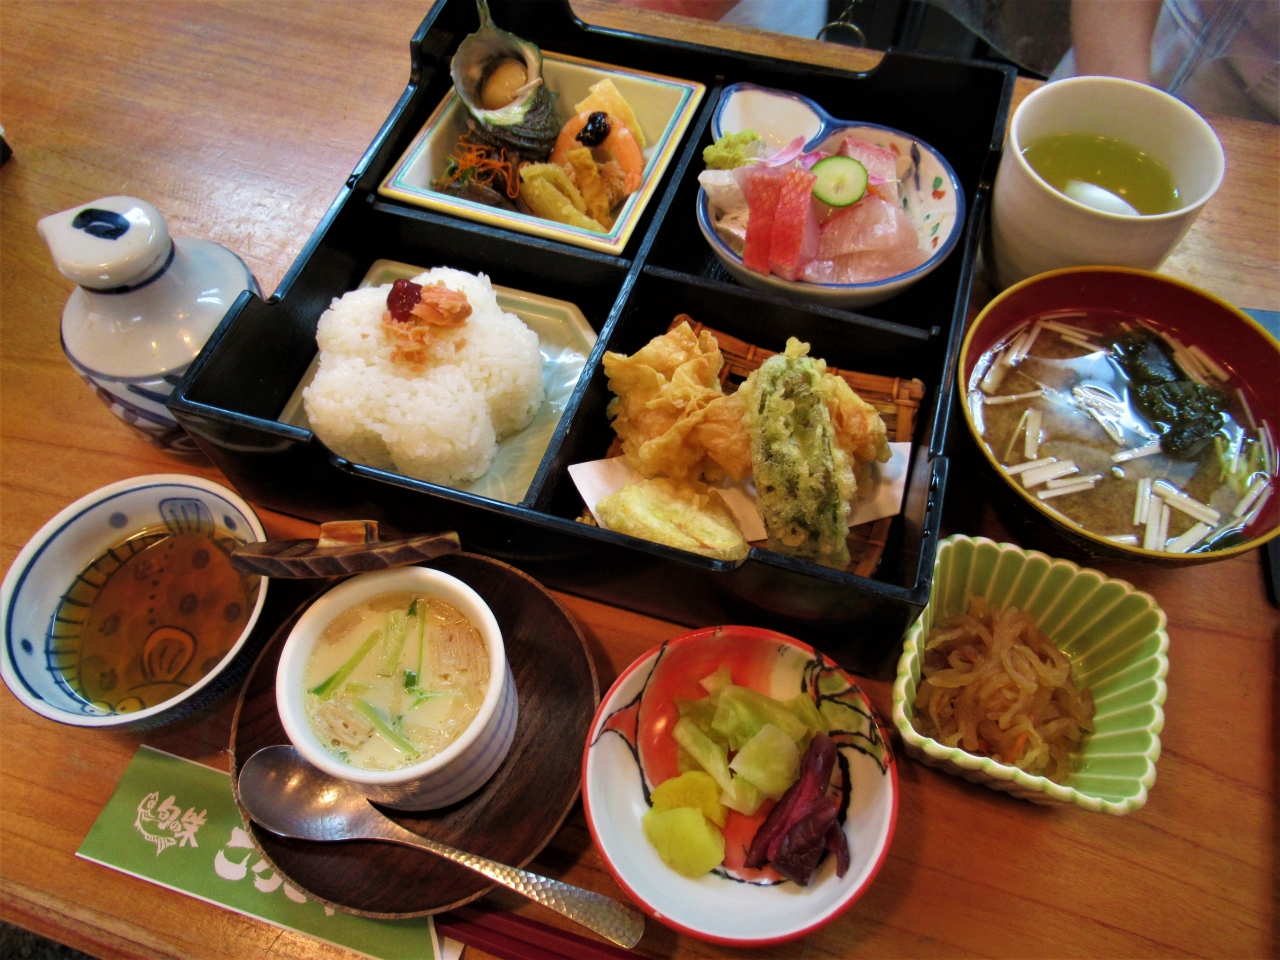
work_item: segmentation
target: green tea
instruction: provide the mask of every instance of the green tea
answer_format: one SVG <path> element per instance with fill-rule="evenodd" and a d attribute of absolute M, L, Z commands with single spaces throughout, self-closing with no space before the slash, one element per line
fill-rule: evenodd
<path fill-rule="evenodd" d="M 1148 215 L 1166 213 L 1180 208 L 1179 192 L 1166 168 L 1140 149 L 1121 140 L 1085 133 L 1068 133 L 1044 137 L 1029 144 L 1021 152 L 1037 174 L 1055 188 L 1069 197 L 1090 206 L 1111 212 Z"/>

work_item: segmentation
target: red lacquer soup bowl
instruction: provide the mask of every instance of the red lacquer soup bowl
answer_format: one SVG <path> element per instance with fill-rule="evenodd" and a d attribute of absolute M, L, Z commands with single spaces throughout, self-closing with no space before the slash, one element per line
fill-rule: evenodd
<path fill-rule="evenodd" d="M 972 324 L 962 345 L 958 383 L 967 426 L 981 453 L 979 462 L 1001 478 L 1002 503 L 1012 506 L 1009 518 L 1026 539 L 1055 551 L 1176 565 L 1215 561 L 1255 548 L 1280 533 L 1280 496 L 1272 496 L 1278 472 L 1276 438 L 1280 429 L 1280 344 L 1252 318 L 1216 297 L 1174 279 L 1129 268 L 1081 267 L 1043 273 L 1009 288 L 989 303 Z M 1163 456 L 1166 424 L 1125 413 L 1130 386 L 1120 374 L 1114 338 L 1123 329 L 1160 338 L 1179 379 L 1198 379 L 1225 399 L 1224 436 L 1181 459 Z M 1031 426 L 1005 434 L 1021 408 L 1044 419 L 1038 446 L 1022 443 Z M 1024 469 L 1030 451 L 1038 463 L 1055 455 L 1059 466 L 1075 465 L 1079 472 L 1045 481 L 1036 469 Z M 1097 492 L 1111 499 L 1107 515 L 1095 526 L 1075 498 Z M 1171 518 L 1165 529 L 1147 535 L 1147 520 L 1161 510 Z M 1061 493 L 1059 489 L 1092 477 L 1095 487 Z M 1095 435 L 1090 443 L 1076 443 L 1085 427 Z M 1064 426 L 1068 410 L 1085 426 Z M 993 384 L 990 373 L 1003 363 L 1005 372 Z M 1055 380 L 1055 364 L 1072 372 Z M 1098 392 L 1087 379 L 1109 384 Z M 1014 395 L 1011 404 L 998 394 Z"/>

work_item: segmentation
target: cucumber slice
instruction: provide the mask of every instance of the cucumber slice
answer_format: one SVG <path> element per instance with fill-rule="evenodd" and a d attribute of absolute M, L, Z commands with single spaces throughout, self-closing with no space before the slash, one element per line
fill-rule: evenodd
<path fill-rule="evenodd" d="M 821 201 L 833 207 L 846 207 L 862 199 L 867 189 L 868 175 L 865 166 L 855 158 L 839 155 L 819 160 L 809 171 L 816 177 L 812 192 Z"/>

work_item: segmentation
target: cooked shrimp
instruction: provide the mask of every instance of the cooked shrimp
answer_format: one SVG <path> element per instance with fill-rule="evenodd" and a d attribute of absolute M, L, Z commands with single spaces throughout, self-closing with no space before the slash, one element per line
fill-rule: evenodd
<path fill-rule="evenodd" d="M 607 154 L 620 165 L 624 173 L 623 188 L 627 196 L 639 189 L 643 177 L 644 159 L 638 143 L 622 121 L 610 114 L 605 114 L 609 129 L 608 133 L 598 145 L 587 144 Z M 584 111 L 566 122 L 559 135 L 549 161 L 558 165 L 565 165 L 570 150 L 582 145 L 578 137 L 595 111 Z"/>

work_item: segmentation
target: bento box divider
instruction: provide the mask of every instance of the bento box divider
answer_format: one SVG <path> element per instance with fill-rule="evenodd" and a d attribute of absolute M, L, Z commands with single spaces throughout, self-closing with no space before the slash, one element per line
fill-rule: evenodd
<path fill-rule="evenodd" d="M 967 230 L 962 247 L 957 253 L 962 257 L 960 293 L 953 305 L 952 319 L 947 335 L 947 344 L 940 383 L 940 393 L 932 425 L 929 452 L 931 456 L 943 453 L 947 448 L 948 433 L 952 422 L 953 390 L 955 383 L 961 345 L 966 330 L 970 295 L 976 271 L 976 264 L 985 231 L 985 222 L 989 200 L 988 188 L 981 187 L 975 192 L 968 215 L 971 219 L 971 229 Z M 957 422 L 962 422 L 962 416 L 956 416 Z"/>
<path fill-rule="evenodd" d="M 721 88 L 717 85 L 705 99 L 699 113 L 686 132 L 687 141 L 677 161 L 668 173 L 670 182 L 655 206 L 650 225 L 641 239 L 631 268 L 625 277 L 613 306 L 554 433 L 522 504 L 536 510 L 545 510 L 554 493 L 555 479 L 562 475 L 569 465 L 574 445 L 565 443 L 585 396 L 590 389 L 607 344 L 625 308 L 629 298 L 686 172 L 693 162 L 704 129 L 709 125 Z"/>

